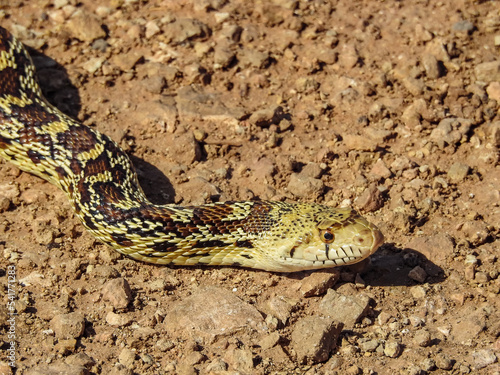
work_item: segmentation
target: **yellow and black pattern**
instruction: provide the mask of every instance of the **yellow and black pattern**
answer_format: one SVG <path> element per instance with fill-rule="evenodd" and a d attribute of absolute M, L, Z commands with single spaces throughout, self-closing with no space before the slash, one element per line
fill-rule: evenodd
<path fill-rule="evenodd" d="M 150 203 L 143 193 L 129 157 L 108 137 L 66 116 L 44 99 L 35 77 L 35 69 L 29 56 L 21 44 L 6 29 L 0 28 L 0 154 L 23 170 L 35 174 L 57 186 L 66 193 L 77 215 L 88 230 L 100 240 L 112 246 L 120 252 L 138 260 L 160 264 L 194 265 L 199 264 L 241 266 L 266 270 L 287 272 L 330 267 L 358 262 L 373 253 L 383 243 L 383 237 L 379 230 L 351 209 L 336 209 L 321 205 L 255 201 L 218 203 L 189 207 L 166 205 L 161 206 Z"/>

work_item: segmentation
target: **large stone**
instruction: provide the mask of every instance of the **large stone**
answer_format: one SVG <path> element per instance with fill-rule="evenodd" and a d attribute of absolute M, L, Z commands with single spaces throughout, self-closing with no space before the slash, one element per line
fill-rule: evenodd
<path fill-rule="evenodd" d="M 258 310 L 251 305 L 243 301 L 231 292 L 225 289 L 216 287 L 201 287 L 193 293 L 190 297 L 186 298 L 174 305 L 165 318 L 164 323 L 167 329 L 172 335 L 176 332 L 181 331 L 186 334 L 204 338 L 209 342 L 223 336 L 230 336 L 238 334 L 239 332 L 252 331 L 264 332 L 264 319 Z"/>
<path fill-rule="evenodd" d="M 297 355 L 297 360 L 302 363 L 314 363 L 323 362 L 327 360 L 336 343 L 342 328 L 342 324 L 336 323 L 332 318 L 328 318 L 316 316 L 308 316 L 299 320 L 294 327 L 291 337 L 291 344 Z"/>
<path fill-rule="evenodd" d="M 369 308 L 369 298 L 363 295 L 351 296 L 346 296 L 339 293 L 332 289 L 330 289 L 322 300 L 319 306 L 319 310 L 322 315 L 331 317 L 337 321 L 343 323 L 345 328 L 350 329 L 354 327 L 355 323 L 359 321 L 363 317 L 364 317 Z"/>

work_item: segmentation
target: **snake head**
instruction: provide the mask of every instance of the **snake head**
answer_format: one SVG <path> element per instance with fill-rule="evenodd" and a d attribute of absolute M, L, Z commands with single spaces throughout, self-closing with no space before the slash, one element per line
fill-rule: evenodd
<path fill-rule="evenodd" d="M 311 205 L 297 205 L 297 212 L 302 214 L 286 215 L 281 216 L 284 227 L 289 227 L 285 235 L 281 236 L 281 246 L 277 246 L 281 261 L 269 263 L 268 270 L 287 272 L 335 267 L 336 266 L 353 264 L 366 258 L 375 252 L 384 241 L 384 237 L 378 228 L 359 215 L 356 211 L 349 208 L 335 209 L 327 206 Z"/>

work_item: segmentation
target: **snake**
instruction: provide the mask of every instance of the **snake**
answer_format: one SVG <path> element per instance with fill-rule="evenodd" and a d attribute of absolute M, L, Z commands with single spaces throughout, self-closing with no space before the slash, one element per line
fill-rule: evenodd
<path fill-rule="evenodd" d="M 320 204 L 262 200 L 213 202 L 195 206 L 170 204 L 159 205 L 151 203 L 144 194 L 129 156 L 109 137 L 69 117 L 46 100 L 37 81 L 35 68 L 30 56 L 22 44 L 8 31 L 0 26 L 0 155 L 21 170 L 38 176 L 61 189 L 67 196 L 76 215 L 86 229 L 100 241 L 111 246 L 120 253 L 135 260 L 162 265 L 233 266 L 275 272 L 291 272 L 327 268 L 356 263 L 373 254 L 384 242 L 384 237 L 380 230 L 350 207 L 335 208 Z"/>

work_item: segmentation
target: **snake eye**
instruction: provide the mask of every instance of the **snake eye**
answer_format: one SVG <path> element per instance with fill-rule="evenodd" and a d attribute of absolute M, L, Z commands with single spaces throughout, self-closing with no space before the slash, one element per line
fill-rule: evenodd
<path fill-rule="evenodd" d="M 325 229 L 320 231 L 320 236 L 323 242 L 328 243 L 330 243 L 334 241 L 335 237 L 333 233 L 328 229 Z"/>

